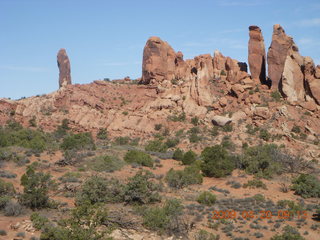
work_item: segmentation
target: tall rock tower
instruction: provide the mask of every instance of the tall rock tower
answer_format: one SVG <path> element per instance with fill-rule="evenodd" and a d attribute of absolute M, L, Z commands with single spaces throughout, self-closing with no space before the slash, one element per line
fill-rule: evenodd
<path fill-rule="evenodd" d="M 57 62 L 59 70 L 59 88 L 63 87 L 63 86 L 71 84 L 71 75 L 70 62 L 65 49 L 61 48 L 63 49 L 60 49 L 57 55 Z"/>

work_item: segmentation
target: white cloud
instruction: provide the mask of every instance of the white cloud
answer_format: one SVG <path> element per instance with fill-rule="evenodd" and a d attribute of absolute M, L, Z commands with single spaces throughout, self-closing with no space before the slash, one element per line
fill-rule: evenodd
<path fill-rule="evenodd" d="M 1 64 L 0 69 L 16 71 L 34 72 L 45 72 L 49 70 L 46 68 L 37 67 L 23 66 L 18 66 L 6 65 L 2 65 Z"/>
<path fill-rule="evenodd" d="M 298 22 L 297 21 L 297 25 L 305 27 L 320 26 L 320 18 L 314 18 L 310 19 L 305 19 Z"/>

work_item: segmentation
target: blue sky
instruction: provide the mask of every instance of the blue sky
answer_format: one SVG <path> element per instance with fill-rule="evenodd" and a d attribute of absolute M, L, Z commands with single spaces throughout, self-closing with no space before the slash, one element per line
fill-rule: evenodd
<path fill-rule="evenodd" d="M 302 55 L 312 57 L 316 64 L 320 64 L 320 0 L 314 0 L 241 0 L 163 0 L 159 1 L 141 0 L 9 0 L 0 0 L 0 27 L 1 31 L 0 46 L 0 97 L 10 97 L 14 99 L 26 96 L 48 93 L 58 89 L 58 70 L 56 60 L 56 54 L 60 48 L 66 48 L 71 62 L 72 83 L 88 83 L 98 79 L 109 78 L 113 79 L 125 77 L 137 78 L 141 76 L 142 51 L 146 41 L 151 36 L 158 36 L 167 41 L 176 51 L 180 50 L 184 53 L 185 59 L 204 53 L 213 53 L 216 48 L 226 55 L 241 61 L 247 61 L 248 25 L 258 25 L 262 29 L 267 50 L 270 44 L 273 24 L 280 23 L 289 35 L 293 37 L 299 48 Z"/>

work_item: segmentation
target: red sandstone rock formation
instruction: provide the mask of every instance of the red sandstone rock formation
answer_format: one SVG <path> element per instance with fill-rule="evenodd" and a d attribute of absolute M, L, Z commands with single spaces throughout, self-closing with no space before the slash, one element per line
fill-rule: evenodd
<path fill-rule="evenodd" d="M 63 86 L 71 84 L 71 77 L 70 62 L 65 49 L 60 49 L 57 55 L 57 62 L 59 70 L 59 88 L 63 87 Z"/>
<path fill-rule="evenodd" d="M 260 80 L 261 83 L 264 83 L 266 80 L 266 58 L 264 41 L 261 30 L 258 26 L 250 26 L 249 29 L 249 35 L 250 37 L 248 45 L 248 61 L 252 79 L 256 80 Z"/>
<path fill-rule="evenodd" d="M 285 63 L 288 53 L 289 49 L 293 46 L 293 41 L 291 37 L 287 36 L 283 28 L 278 24 L 276 24 L 273 28 L 272 42 L 270 47 L 269 47 L 267 59 L 268 63 L 268 75 L 272 82 L 272 89 L 278 89 L 279 84 L 281 79 L 284 68 Z"/>

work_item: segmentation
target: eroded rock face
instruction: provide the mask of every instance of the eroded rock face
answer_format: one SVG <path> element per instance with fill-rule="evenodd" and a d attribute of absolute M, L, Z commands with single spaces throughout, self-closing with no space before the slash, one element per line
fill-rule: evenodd
<path fill-rule="evenodd" d="M 57 55 L 57 62 L 59 70 L 59 88 L 71 84 L 71 73 L 70 62 L 65 49 L 60 49 Z"/>
<path fill-rule="evenodd" d="M 258 26 L 250 26 L 249 29 L 249 37 L 250 37 L 248 45 L 248 61 L 252 79 L 256 80 L 260 80 L 261 83 L 264 83 L 266 80 L 266 57 L 264 41 L 263 36 L 261 30 Z"/>
<path fill-rule="evenodd" d="M 305 80 L 308 87 L 309 92 L 310 91 L 309 95 L 310 94 L 316 102 L 318 104 L 320 104 L 320 73 L 319 75 L 320 66 L 315 67 L 313 60 L 309 57 L 305 57 L 304 60 L 304 68 Z"/>
<path fill-rule="evenodd" d="M 152 37 L 148 39 L 148 40 L 144 48 L 143 55 L 142 72 L 142 76 L 141 83 L 148 84 L 153 82 L 158 83 L 164 80 L 171 80 L 174 78 L 175 68 L 175 62 L 176 58 L 183 61 L 183 55 L 179 54 L 178 56 L 172 48 L 167 42 L 163 41 L 158 37 Z"/>
<path fill-rule="evenodd" d="M 270 47 L 269 47 L 267 59 L 268 63 L 268 75 L 272 82 L 272 89 L 278 89 L 284 68 L 285 62 L 286 61 L 289 49 L 293 46 L 293 41 L 291 37 L 286 35 L 286 34 L 283 28 L 278 24 L 276 24 L 273 28 L 272 42 Z"/>

